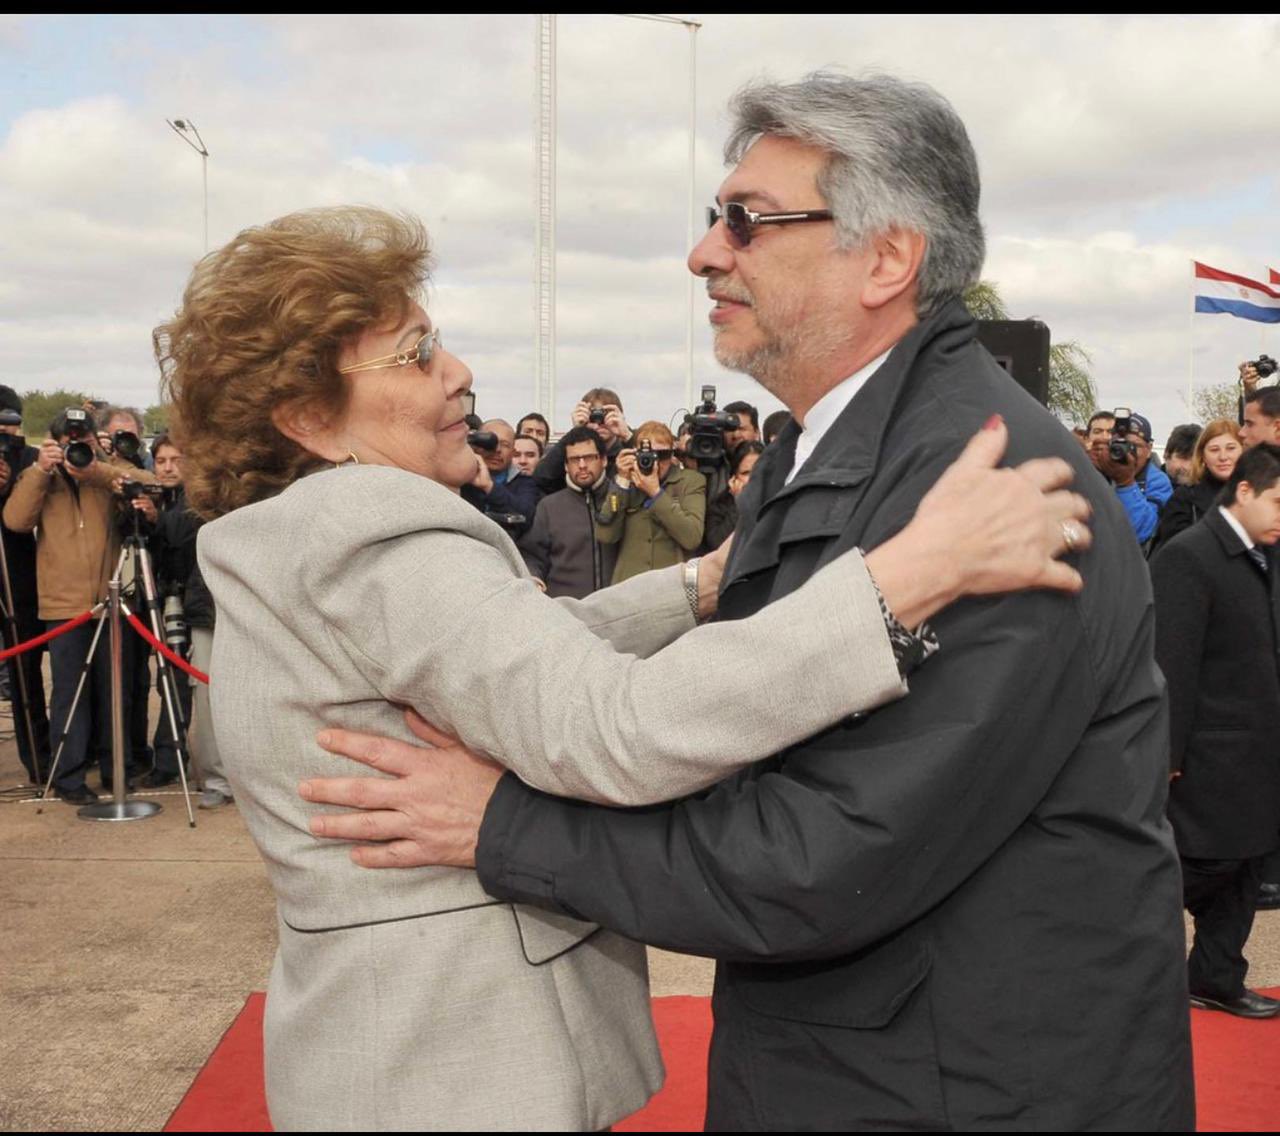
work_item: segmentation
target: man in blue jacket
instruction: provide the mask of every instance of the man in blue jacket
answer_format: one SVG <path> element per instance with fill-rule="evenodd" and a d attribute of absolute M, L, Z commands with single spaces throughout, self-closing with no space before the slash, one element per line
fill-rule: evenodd
<path fill-rule="evenodd" d="M 1114 436 L 1091 440 L 1091 453 L 1095 466 L 1114 486 L 1116 495 L 1125 511 L 1138 542 L 1145 549 L 1155 535 L 1163 508 L 1173 494 L 1173 485 L 1168 477 L 1152 459 L 1152 428 L 1148 419 L 1136 412 L 1129 415 L 1129 428 L 1122 440 L 1128 445 L 1123 460 L 1116 461 L 1110 447 Z"/>

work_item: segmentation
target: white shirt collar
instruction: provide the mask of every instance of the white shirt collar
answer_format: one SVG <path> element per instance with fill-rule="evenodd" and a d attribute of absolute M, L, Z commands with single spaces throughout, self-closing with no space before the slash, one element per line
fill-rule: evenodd
<path fill-rule="evenodd" d="M 884 362 L 893 348 L 890 348 L 826 393 L 807 413 L 804 427 L 797 442 L 794 462 L 784 484 L 789 484 L 805 465 L 825 435 L 860 390 Z"/>
<path fill-rule="evenodd" d="M 1255 543 L 1236 517 L 1224 506 L 1219 506 L 1219 510 L 1227 522 L 1239 537 L 1247 549 L 1251 549 L 1255 547 Z"/>

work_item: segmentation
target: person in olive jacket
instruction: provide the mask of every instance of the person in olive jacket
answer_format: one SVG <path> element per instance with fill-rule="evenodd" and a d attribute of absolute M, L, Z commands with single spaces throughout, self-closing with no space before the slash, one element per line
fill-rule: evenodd
<path fill-rule="evenodd" d="M 637 448 L 623 450 L 618 456 L 615 478 L 597 515 L 596 537 L 602 543 L 620 545 L 612 582 L 616 584 L 648 570 L 672 566 L 685 560 L 702 543 L 706 510 L 706 480 L 700 473 L 682 468 L 673 458 L 674 436 L 661 422 L 649 421 L 636 431 Z M 650 450 L 657 460 L 647 472 L 641 469 L 637 454 Z"/>

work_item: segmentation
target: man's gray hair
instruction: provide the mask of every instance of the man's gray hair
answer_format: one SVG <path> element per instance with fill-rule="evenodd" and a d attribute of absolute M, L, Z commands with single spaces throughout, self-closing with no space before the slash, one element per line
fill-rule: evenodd
<path fill-rule="evenodd" d="M 896 226 L 923 233 L 928 245 L 919 272 L 918 313 L 924 317 L 978 281 L 986 251 L 979 213 L 980 182 L 976 157 L 964 126 L 953 107 L 931 87 L 880 74 L 857 79 L 833 71 L 818 71 L 791 85 L 762 81 L 746 85 L 730 101 L 733 123 L 725 149 L 726 164 L 737 164 L 751 145 L 764 134 L 787 137 L 828 151 L 831 159 L 817 177 L 817 187 L 833 212 L 840 246 L 861 247 L 871 238 Z"/>

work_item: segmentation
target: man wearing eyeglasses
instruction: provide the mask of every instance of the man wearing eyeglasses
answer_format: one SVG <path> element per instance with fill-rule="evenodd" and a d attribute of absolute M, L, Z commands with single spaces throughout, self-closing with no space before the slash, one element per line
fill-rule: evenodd
<path fill-rule="evenodd" d="M 883 76 L 859 79 L 821 72 L 792 85 L 753 84 L 735 98 L 725 177 L 709 232 L 689 256 L 689 269 L 706 281 L 718 361 L 755 377 L 794 417 L 760 459 L 739 500 L 741 518 L 720 591 L 719 619 L 741 618 L 790 593 L 844 549 L 875 546 L 902 527 L 970 434 L 996 414 L 1009 425 L 1008 464 L 1050 455 L 1068 462 L 1093 509 L 1093 547 L 1072 557 L 1084 579 L 1077 596 L 1037 592 L 957 602 L 934 621 L 939 650 L 913 674 L 908 697 L 791 748 L 697 797 L 631 812 L 554 799 L 473 760 L 460 746 L 439 749 L 385 829 L 398 843 L 363 862 L 474 864 L 488 894 L 588 920 L 647 943 L 718 959 L 708 1083 L 707 1130 L 1191 1130 L 1194 1120 L 1179 864 L 1166 817 L 1168 724 L 1164 685 L 1155 663 L 1151 584 L 1121 507 L 1069 433 L 1019 389 L 979 343 L 961 294 L 980 277 L 984 253 L 976 156 L 955 110 L 932 89 Z M 360 838 L 363 816 L 333 826 Z M 945 554 L 918 570 L 946 574 Z"/>

